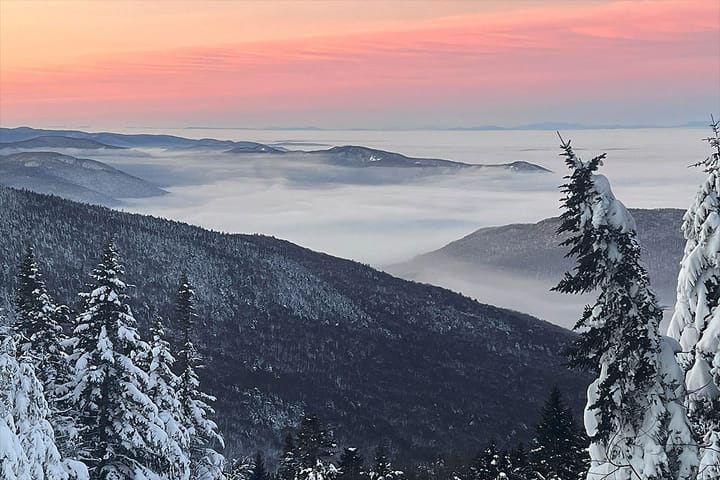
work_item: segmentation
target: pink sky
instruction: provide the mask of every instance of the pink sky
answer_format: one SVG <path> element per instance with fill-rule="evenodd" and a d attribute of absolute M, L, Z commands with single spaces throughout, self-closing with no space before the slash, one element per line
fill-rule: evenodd
<path fill-rule="evenodd" d="M 331 128 L 508 125 L 546 121 L 630 124 L 679 124 L 720 112 L 720 3 L 712 0 L 547 2 L 445 1 L 394 1 L 256 2 L 244 1 L 82 2 L 0 0 L 0 124 L 8 127 L 23 124 L 107 127 L 208 125 L 245 127 L 314 125 Z"/>

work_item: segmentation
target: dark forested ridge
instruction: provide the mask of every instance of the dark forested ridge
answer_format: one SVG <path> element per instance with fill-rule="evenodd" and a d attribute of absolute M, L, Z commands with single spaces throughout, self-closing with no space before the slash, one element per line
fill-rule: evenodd
<path fill-rule="evenodd" d="M 478 273 L 486 266 L 535 278 L 547 278 L 554 283 L 573 266 L 572 261 L 566 257 L 567 249 L 559 245 L 566 237 L 557 233 L 560 222 L 559 217 L 552 217 L 533 224 L 516 224 L 482 228 L 437 250 L 417 257 L 407 263 L 394 266 L 398 270 L 417 270 L 437 268 L 453 260 L 474 267 Z M 685 210 L 667 209 L 630 209 L 637 224 L 638 237 L 643 249 L 643 260 L 647 266 L 655 287 L 664 296 L 674 298 L 678 272 L 683 249 L 684 239 L 680 228 Z"/>
<path fill-rule="evenodd" d="M 10 305 L 16 265 L 26 245 L 33 244 L 50 289 L 62 300 L 76 306 L 76 295 L 97 260 L 105 242 L 113 236 L 122 253 L 137 317 L 146 323 L 155 306 L 166 317 L 169 331 L 176 328 L 170 318 L 178 276 L 185 270 L 195 284 L 201 325 L 196 334 L 207 365 L 201 375 L 209 391 L 217 396 L 217 420 L 225 435 L 230 455 L 277 449 L 280 436 L 306 409 L 315 410 L 333 426 L 341 443 L 348 437 L 361 446 L 374 445 L 380 437 L 387 439 L 407 458 L 417 459 L 443 452 L 459 453 L 477 448 L 492 436 L 499 440 L 525 438 L 552 384 L 562 385 L 574 405 L 580 404 L 587 378 L 562 368 L 559 352 L 572 333 L 526 315 L 482 304 L 447 290 L 399 279 L 360 264 L 320 254 L 272 237 L 222 234 L 176 222 L 125 213 L 0 186 L 0 305 Z"/>

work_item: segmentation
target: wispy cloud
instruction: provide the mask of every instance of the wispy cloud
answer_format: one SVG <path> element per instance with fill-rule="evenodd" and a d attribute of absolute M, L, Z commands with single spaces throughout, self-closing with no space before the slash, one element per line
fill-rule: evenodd
<path fill-rule="evenodd" d="M 480 120 L 484 104 L 493 109 L 523 105 L 532 114 L 533 108 L 547 112 L 553 102 L 568 105 L 579 100 L 612 101 L 620 105 L 634 97 L 654 99 L 700 93 L 717 102 L 720 47 L 719 7 L 712 2 L 618 2 L 591 4 L 586 8 L 548 8 L 417 21 L 399 29 L 283 40 L 129 52 L 109 58 L 91 58 L 79 63 L 3 71 L 1 82 L 5 122 L 27 120 L 35 116 L 57 117 L 71 115 L 94 118 L 106 112 L 162 117 L 165 111 L 186 121 L 200 116 L 204 120 L 251 122 L 252 115 L 267 120 L 276 114 L 297 122 L 304 114 L 331 114 L 331 118 L 341 118 L 340 112 L 369 111 L 408 121 L 407 115 L 438 113 L 442 122 L 454 117 L 465 119 L 471 111 Z"/>

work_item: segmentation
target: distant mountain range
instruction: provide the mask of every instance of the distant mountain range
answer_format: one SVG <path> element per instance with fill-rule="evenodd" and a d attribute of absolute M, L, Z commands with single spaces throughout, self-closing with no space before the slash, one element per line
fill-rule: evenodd
<path fill-rule="evenodd" d="M 338 146 L 323 150 L 303 151 L 292 151 L 280 146 L 271 146 L 257 142 L 208 139 L 197 140 L 169 135 L 142 134 L 130 135 L 104 132 L 97 133 L 69 130 L 45 130 L 26 127 L 11 128 L 0 128 L 0 149 L 31 150 L 42 148 L 63 148 L 86 149 L 113 148 L 134 148 L 197 149 L 215 149 L 230 154 L 292 154 L 295 161 L 300 154 L 305 154 L 311 159 L 333 165 L 358 168 L 363 167 L 429 168 L 479 168 L 528 173 L 550 172 L 545 167 L 520 160 L 503 164 L 471 164 L 442 159 L 419 158 L 362 146 Z"/>
<path fill-rule="evenodd" d="M 317 412 L 334 430 L 341 445 L 351 442 L 367 453 L 381 440 L 389 441 L 406 460 L 435 459 L 439 453 L 462 454 L 475 450 L 493 437 L 501 443 L 528 438 L 551 385 L 560 385 L 578 412 L 589 378 L 563 368 L 560 350 L 575 337 L 569 331 L 524 314 L 482 304 L 442 288 L 401 280 L 358 263 L 311 251 L 288 242 L 265 236 L 223 234 L 176 222 L 76 203 L 55 197 L 0 187 L 0 309 L 12 303 L 16 267 L 26 246 L 34 245 L 50 290 L 71 305 L 78 305 L 77 295 L 97 261 L 104 243 L 113 237 L 122 253 L 134 309 L 143 330 L 157 308 L 172 335 L 178 327 L 172 320 L 172 307 L 178 275 L 187 271 L 196 288 L 200 323 L 195 332 L 206 366 L 201 375 L 204 386 L 216 397 L 217 420 L 225 435 L 228 455 L 277 452 L 283 434 L 306 409 Z"/>
<path fill-rule="evenodd" d="M 412 168 L 476 168 L 506 170 L 517 172 L 529 172 L 538 173 L 551 171 L 541 166 L 523 161 L 518 161 L 510 163 L 485 165 L 479 164 L 471 164 L 441 159 L 437 159 L 410 157 L 397 153 L 360 146 L 338 146 L 323 150 L 307 152 L 312 155 L 336 166 L 359 167 L 389 167 Z"/>
<path fill-rule="evenodd" d="M 102 144 L 108 147 L 141 148 L 171 148 L 184 149 L 197 148 L 220 149 L 231 149 L 235 148 L 258 149 L 267 148 L 270 152 L 278 149 L 254 142 L 236 142 L 227 140 L 205 139 L 191 139 L 170 135 L 142 134 L 124 134 L 105 132 L 94 133 L 75 130 L 54 130 L 38 129 L 27 127 L 20 127 L 16 128 L 0 128 L 0 143 L 11 143 L 27 141 L 43 142 L 42 138 L 47 136 L 64 138 L 68 148 L 86 148 L 84 140 L 91 140 Z"/>
<path fill-rule="evenodd" d="M 530 313 L 555 323 L 570 326 L 579 318 L 586 298 L 548 292 L 574 264 L 572 260 L 565 258 L 566 250 L 558 245 L 564 237 L 558 237 L 559 218 L 549 218 L 534 224 L 519 224 L 482 228 L 437 250 L 417 257 L 405 263 L 388 266 L 386 270 L 403 278 L 426 282 L 460 291 L 483 302 L 498 304 Z M 630 209 L 636 221 L 643 257 L 654 288 L 665 305 L 674 305 L 675 289 L 684 242 L 680 228 L 684 211 L 677 209 L 656 209 L 652 210 Z M 512 294 L 521 289 L 521 294 Z"/>
<path fill-rule="evenodd" d="M 48 193 L 83 202 L 112 206 L 120 203 L 120 198 L 136 198 L 156 196 L 168 193 L 155 185 L 98 161 L 78 158 L 53 152 L 37 152 L 33 151 L 4 155 L 0 155 L 0 184 L 13 187 L 26 189 L 42 193 Z"/>
<path fill-rule="evenodd" d="M 508 130 L 551 130 L 606 129 L 668 128 L 704 128 L 708 126 L 708 120 L 698 120 L 677 124 L 667 124 L 663 125 L 653 124 L 603 124 L 591 125 L 568 122 L 554 122 L 550 121 L 510 126 L 488 125 L 466 126 L 448 126 L 430 125 L 415 127 L 386 127 L 382 130 L 395 131 L 418 130 L 461 130 L 481 131 Z M 359 127 L 334 129 L 315 126 L 274 126 L 252 127 L 228 127 L 206 126 L 187 126 L 186 130 L 254 130 L 287 131 L 334 131 L 338 130 L 355 131 L 376 131 L 376 128 L 363 128 Z"/>
<path fill-rule="evenodd" d="M 491 131 L 496 130 L 583 130 L 593 129 L 595 130 L 610 129 L 637 129 L 660 128 L 692 128 L 707 127 L 709 122 L 705 121 L 693 121 L 678 125 L 628 124 L 630 125 L 618 124 L 611 124 L 589 125 L 577 123 L 559 122 L 544 122 L 511 126 L 507 127 L 494 125 L 486 125 L 462 127 L 438 127 L 437 130 L 457 130 L 482 131 L 487 130 Z"/>
<path fill-rule="evenodd" d="M 55 135 L 34 137 L 29 139 L 11 142 L 4 142 L 0 143 L 0 150 L 9 149 L 15 150 L 40 149 L 69 148 L 98 150 L 96 149 L 120 149 L 125 147 L 120 147 L 106 144 L 87 138 L 77 138 Z"/>

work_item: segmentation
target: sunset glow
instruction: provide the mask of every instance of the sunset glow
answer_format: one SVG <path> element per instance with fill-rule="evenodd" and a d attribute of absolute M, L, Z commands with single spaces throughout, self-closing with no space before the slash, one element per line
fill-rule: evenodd
<path fill-rule="evenodd" d="M 720 105 L 720 4 L 711 1 L 643 2 L 515 2 L 510 9 L 501 2 L 170 2 L 28 2 L 0 0 L 0 122 L 4 127 L 23 124 L 112 126 L 139 122 L 144 125 L 316 125 L 324 127 L 392 126 L 399 127 L 514 124 L 548 120 L 593 123 L 677 123 L 704 118 Z"/>

